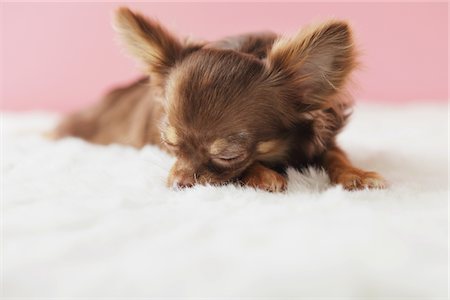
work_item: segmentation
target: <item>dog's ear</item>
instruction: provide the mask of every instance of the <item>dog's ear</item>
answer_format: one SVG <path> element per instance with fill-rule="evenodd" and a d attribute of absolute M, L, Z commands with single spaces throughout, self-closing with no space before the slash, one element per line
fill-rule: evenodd
<path fill-rule="evenodd" d="M 303 103 L 315 107 L 327 106 L 325 102 L 329 96 L 341 89 L 345 84 L 349 74 L 356 66 L 356 52 L 350 27 L 346 22 L 333 20 L 321 24 L 309 26 L 301 30 L 294 36 L 289 38 L 284 37 L 277 39 L 268 55 L 267 63 L 273 77 L 294 80 L 297 89 L 301 95 Z"/>
<path fill-rule="evenodd" d="M 127 50 L 136 58 L 148 66 L 150 72 L 154 72 L 162 74 L 166 73 L 169 68 L 174 65 L 177 60 L 181 57 L 183 50 L 183 44 L 173 35 L 157 22 L 149 19 L 137 13 L 135 13 L 125 7 L 117 9 L 113 23 L 114 27 Z"/>

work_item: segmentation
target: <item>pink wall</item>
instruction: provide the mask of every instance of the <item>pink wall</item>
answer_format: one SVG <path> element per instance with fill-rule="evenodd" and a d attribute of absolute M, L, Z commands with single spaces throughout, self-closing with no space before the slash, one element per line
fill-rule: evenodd
<path fill-rule="evenodd" d="M 436 101 L 447 101 L 448 65 L 448 12 L 446 3 L 247 3 L 135 3 L 128 6 L 141 10 L 150 16 L 156 17 L 174 31 L 184 35 L 189 34 L 199 37 L 213 39 L 226 35 L 255 30 L 269 29 L 283 33 L 293 33 L 302 25 L 312 21 L 332 17 L 348 19 L 353 23 L 357 39 L 364 52 L 363 60 L 365 67 L 356 77 L 360 87 L 355 93 L 359 99 L 402 102 L 421 100 Z M 93 102 L 104 92 L 116 84 L 129 81 L 139 74 L 135 63 L 125 56 L 114 41 L 114 35 L 110 25 L 110 16 L 117 4 L 109 3 L 5 3 L 1 4 L 1 91 L 2 109 L 15 110 L 42 109 L 69 111 Z"/>

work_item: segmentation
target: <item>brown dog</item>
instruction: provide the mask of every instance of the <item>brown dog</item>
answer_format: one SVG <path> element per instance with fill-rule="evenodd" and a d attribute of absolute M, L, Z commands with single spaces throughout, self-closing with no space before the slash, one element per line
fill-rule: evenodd
<path fill-rule="evenodd" d="M 145 64 L 149 75 L 128 86 L 113 90 L 96 106 L 67 117 L 55 131 L 56 137 L 76 136 L 98 144 L 120 143 L 140 147 L 153 143 L 178 157 L 168 177 L 168 186 L 189 187 L 197 183 L 221 184 L 235 182 L 270 191 L 283 191 L 287 185 L 285 170 L 288 166 L 300 169 L 308 165 L 323 167 L 328 173 L 333 184 L 342 184 L 346 189 L 385 188 L 385 180 L 376 173 L 364 171 L 353 166 L 335 142 L 335 137 L 345 124 L 351 104 L 344 90 L 350 74 L 356 66 L 356 51 L 348 24 L 341 21 L 330 21 L 303 29 L 295 36 L 288 38 L 269 33 L 251 34 L 228 38 L 217 42 L 195 42 L 180 41 L 159 24 L 125 8 L 121 8 L 116 12 L 115 27 L 120 37 L 131 54 Z"/>

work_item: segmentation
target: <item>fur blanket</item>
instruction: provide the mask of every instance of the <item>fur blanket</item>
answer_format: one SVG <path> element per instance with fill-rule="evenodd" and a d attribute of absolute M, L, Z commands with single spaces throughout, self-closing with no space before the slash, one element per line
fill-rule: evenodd
<path fill-rule="evenodd" d="M 140 150 L 116 145 L 106 147 L 89 144 L 77 139 L 67 139 L 56 142 L 47 140 L 40 134 L 55 125 L 58 115 L 39 112 L 2 114 L 2 174 L 3 292 L 6 297 L 134 297 L 314 297 L 418 297 L 424 299 L 447 295 L 448 235 L 448 113 L 446 105 L 423 104 L 399 106 L 378 106 L 365 104 L 356 108 L 349 125 L 338 139 L 357 166 L 380 172 L 391 183 L 388 190 L 348 192 L 337 186 L 330 186 L 327 175 L 320 170 L 311 169 L 300 172 L 289 170 L 289 188 L 285 194 L 274 194 L 233 186 L 218 187 L 200 186 L 178 192 L 165 188 L 165 179 L 173 159 L 153 146 L 148 146 Z"/>

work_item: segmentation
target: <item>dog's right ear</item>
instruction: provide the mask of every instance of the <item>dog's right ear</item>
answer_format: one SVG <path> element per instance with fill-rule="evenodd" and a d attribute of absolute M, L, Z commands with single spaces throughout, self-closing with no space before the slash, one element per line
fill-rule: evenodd
<path fill-rule="evenodd" d="M 170 33 L 157 22 L 146 18 L 140 14 L 136 13 L 125 7 L 117 9 L 114 20 L 114 27 L 123 43 L 130 54 L 146 65 L 151 73 L 166 74 L 168 71 L 182 55 L 183 49 L 183 45 L 175 36 Z"/>
<path fill-rule="evenodd" d="M 277 79 L 286 77 L 294 79 L 295 85 L 303 104 L 310 109 L 315 108 L 328 107 L 334 95 L 344 88 L 352 71 L 358 66 L 357 56 L 358 52 L 354 44 L 351 28 L 346 21 L 331 20 L 323 23 L 308 26 L 299 31 L 297 35 L 290 38 L 284 37 L 277 39 L 267 57 L 268 66 Z"/>

